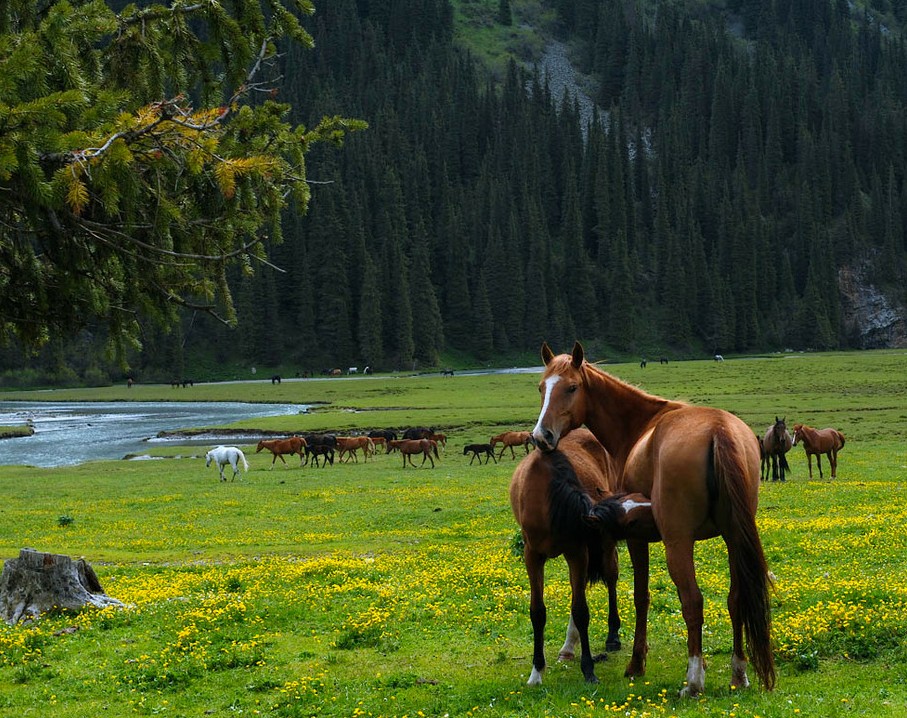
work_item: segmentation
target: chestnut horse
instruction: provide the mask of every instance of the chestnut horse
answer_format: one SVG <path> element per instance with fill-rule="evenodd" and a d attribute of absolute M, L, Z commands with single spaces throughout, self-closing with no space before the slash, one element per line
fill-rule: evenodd
<path fill-rule="evenodd" d="M 766 432 L 761 440 L 762 448 L 762 465 L 761 476 L 762 480 L 767 480 L 770 467 L 772 481 L 785 481 L 785 474 L 790 468 L 786 458 L 786 453 L 792 448 L 793 440 L 786 427 L 785 419 L 779 419 L 776 415 L 775 422 Z"/>
<path fill-rule="evenodd" d="M 577 341 L 571 353 L 555 356 L 546 342 L 541 348 L 545 369 L 539 388 L 543 404 L 532 436 L 540 450 L 552 452 L 567 433 L 585 424 L 613 457 L 619 476 L 616 490 L 651 496 L 651 509 L 656 531 L 663 541 L 669 574 L 677 587 L 687 631 L 688 666 L 682 695 L 697 696 L 704 690 L 705 668 L 702 653 L 703 597 L 695 577 L 694 542 L 721 535 L 727 547 L 731 584 L 727 601 L 733 632 L 731 687 L 748 687 L 743 635 L 757 675 L 766 688 L 771 689 L 776 681 L 772 650 L 768 571 L 755 519 L 760 481 L 759 440 L 744 422 L 729 412 L 672 401 L 648 394 L 621 381 L 585 361 L 583 348 Z M 648 647 L 646 638 L 649 601 L 649 548 L 646 540 L 632 537 L 626 540 L 634 569 L 635 636 L 631 660 L 625 672 L 626 676 L 644 675 Z"/>
<path fill-rule="evenodd" d="M 598 530 L 589 518 L 596 503 L 611 495 L 617 476 L 610 456 L 589 430 L 580 428 L 563 438 L 555 452 L 534 452 L 523 458 L 514 471 L 510 485 L 510 501 L 514 516 L 521 528 L 524 547 L 523 555 L 530 586 L 530 617 L 533 629 L 533 660 L 528 685 L 540 685 L 545 667 L 544 632 L 547 614 L 544 599 L 544 571 L 547 560 L 563 555 L 568 565 L 572 593 L 570 618 L 565 642 L 559 653 L 558 660 L 570 660 L 574 658 L 577 639 L 581 647 L 581 669 L 586 680 L 593 683 L 597 682 L 588 634 L 590 615 L 586 595 L 586 585 L 599 581 L 605 582 L 608 590 L 608 630 L 606 650 L 619 650 L 621 646 L 619 636 L 620 622 L 617 605 L 618 556 L 614 538 Z"/>
<path fill-rule="evenodd" d="M 525 431 L 509 431 L 490 438 L 490 443 L 493 448 L 500 442 L 502 447 L 497 458 L 501 459 L 505 450 L 509 447 L 513 458 L 515 459 L 514 446 L 523 446 L 527 455 L 529 452 L 531 432 Z"/>
<path fill-rule="evenodd" d="M 403 457 L 403 467 L 405 468 L 408 460 L 411 466 L 416 467 L 412 460 L 412 456 L 416 454 L 423 454 L 423 459 L 420 465 L 424 465 L 427 458 L 431 463 L 431 467 L 434 468 L 434 461 L 432 458 L 432 452 L 436 458 L 439 458 L 437 444 L 429 439 L 401 439 L 388 442 L 389 448 L 393 450 L 399 450 Z"/>
<path fill-rule="evenodd" d="M 794 424 L 793 445 L 802 442 L 808 461 L 810 479 L 812 479 L 812 455 L 816 455 L 820 478 L 823 478 L 821 463 L 821 455 L 826 454 L 831 467 L 831 478 L 836 479 L 837 457 L 838 451 L 845 445 L 845 437 L 840 431 L 830 428 L 818 430 L 802 424 Z"/>
<path fill-rule="evenodd" d="M 288 454 L 290 455 L 299 454 L 301 466 L 305 457 L 304 450 L 306 443 L 305 439 L 295 436 L 285 439 L 260 440 L 257 446 L 256 453 L 258 453 L 265 449 L 269 450 L 273 455 L 271 468 L 272 470 L 278 456 L 287 468 L 288 466 L 282 455 Z"/>
<path fill-rule="evenodd" d="M 337 437 L 337 447 L 340 463 L 344 462 L 344 454 L 347 453 L 358 464 L 358 456 L 357 452 L 360 448 L 363 452 L 364 460 L 368 460 L 369 456 L 373 456 L 375 452 L 375 446 L 373 441 L 370 437 L 364 436 L 358 437 Z"/>

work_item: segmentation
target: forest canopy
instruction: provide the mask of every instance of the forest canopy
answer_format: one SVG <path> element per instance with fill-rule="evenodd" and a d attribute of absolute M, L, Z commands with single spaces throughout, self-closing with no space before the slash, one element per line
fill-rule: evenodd
<path fill-rule="evenodd" d="M 114 10 L 111 3 L 13 0 L 0 4 L 0 306 L 0 344 L 13 340 L 31 350 L 58 336 L 74 336 L 89 323 L 101 324 L 111 347 L 123 357 L 125 348 L 139 345 L 143 322 L 179 325 L 179 308 L 197 308 L 235 326 L 236 314 L 226 270 L 235 264 L 248 274 L 268 262 L 264 246 L 282 241 L 281 213 L 290 202 L 302 214 L 310 197 L 304 156 L 317 141 L 340 143 L 347 132 L 365 124 L 339 117 L 323 118 L 310 128 L 288 122 L 289 105 L 278 102 L 280 52 L 292 43 L 309 50 L 314 42 L 300 20 L 315 10 L 308 0 L 144 3 Z"/>

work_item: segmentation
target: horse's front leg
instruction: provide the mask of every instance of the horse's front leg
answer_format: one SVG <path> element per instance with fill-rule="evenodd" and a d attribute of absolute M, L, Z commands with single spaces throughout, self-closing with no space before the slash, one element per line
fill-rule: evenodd
<path fill-rule="evenodd" d="M 645 672 L 648 649 L 647 638 L 647 616 L 650 604 L 649 581 L 649 544 L 644 541 L 633 541 L 628 540 L 627 545 L 633 567 L 634 579 L 634 604 L 636 615 L 633 646 L 631 659 L 625 671 L 625 677 L 643 676 Z"/>
<path fill-rule="evenodd" d="M 586 594 L 586 585 L 588 573 L 588 553 L 584 550 L 570 556 L 565 555 L 568 561 L 572 596 L 571 607 L 571 619 L 579 636 L 581 651 L 581 667 L 585 680 L 590 683 L 599 683 L 594 671 L 594 660 L 591 653 L 588 631 L 590 620 L 590 614 Z"/>
<path fill-rule="evenodd" d="M 619 568 L 617 548 L 615 544 L 611 551 L 606 553 L 605 560 L 604 572 L 608 593 L 608 633 L 606 641 L 606 651 L 617 651 L 621 649 L 620 631 L 621 623 L 619 615 L 617 593 L 617 584 L 619 576 Z"/>
<path fill-rule="evenodd" d="M 544 600 L 544 568 L 546 557 L 530 548 L 529 543 L 524 533 L 525 546 L 524 551 L 524 559 L 530 586 L 530 615 L 533 631 L 533 656 L 531 673 L 527 683 L 531 685 L 540 685 L 546 665 L 544 653 L 544 632 L 547 615 Z"/>
<path fill-rule="evenodd" d="M 669 573 L 678 590 L 683 616 L 687 630 L 688 662 L 685 687 L 681 691 L 681 696 L 698 697 L 704 689 L 705 673 L 705 665 L 702 653 L 703 597 L 696 581 L 693 554 L 694 543 L 691 537 L 665 542 L 665 553 Z"/>

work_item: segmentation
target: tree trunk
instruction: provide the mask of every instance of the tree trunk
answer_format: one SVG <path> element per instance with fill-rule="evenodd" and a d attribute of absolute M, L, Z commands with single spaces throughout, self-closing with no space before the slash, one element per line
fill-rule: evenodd
<path fill-rule="evenodd" d="M 25 618 L 36 618 L 42 613 L 53 610 L 61 610 L 77 612 L 86 606 L 102 607 L 111 606 L 123 606 L 121 602 L 106 595 L 93 569 L 84 559 L 73 561 L 69 556 L 39 552 L 32 549 L 24 548 L 17 559 L 6 559 L 0 579 L 0 616 L 8 623 L 13 624 Z"/>

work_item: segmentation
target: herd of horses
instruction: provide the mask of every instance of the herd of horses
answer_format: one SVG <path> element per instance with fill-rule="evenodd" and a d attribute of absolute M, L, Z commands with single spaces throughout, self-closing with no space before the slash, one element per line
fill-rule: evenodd
<path fill-rule="evenodd" d="M 512 512 L 521 529 L 524 561 L 529 581 L 533 652 L 529 685 L 540 685 L 545 668 L 544 633 L 547 615 L 544 599 L 545 562 L 563 554 L 568 565 L 572 597 L 566 637 L 558 659 L 572 659 L 579 643 L 581 671 L 588 682 L 597 682 L 589 637 L 590 613 L 586 596 L 587 585 L 600 580 L 608 586 L 607 651 L 620 649 L 620 620 L 617 602 L 618 542 L 626 542 L 633 570 L 634 636 L 626 677 L 642 676 L 647 668 L 650 544 L 663 543 L 668 572 L 678 592 L 687 636 L 687 667 L 681 695 L 696 697 L 704 691 L 706 667 L 702 647 L 704 598 L 696 580 L 694 543 L 720 537 L 726 545 L 730 579 L 727 604 L 732 630 L 731 689 L 749 687 L 748 664 L 766 689 L 774 688 L 776 677 L 771 637 L 770 575 L 756 523 L 759 485 L 769 479 L 783 481 L 790 468 L 785 455 L 799 442 L 804 446 L 811 479 L 813 454 L 822 477 L 821 455 L 826 455 L 835 479 L 838 453 L 846 441 L 840 431 L 794 424 L 792 434 L 779 416 L 761 437 L 731 412 L 661 398 L 629 385 L 586 361 L 582 345 L 577 341 L 570 353 L 555 355 L 546 342 L 542 345 L 543 373 L 539 386 L 542 407 L 532 431 L 507 431 L 490 438 L 488 443 L 466 444 L 462 454 L 497 463 L 507 449 L 516 460 L 516 448 L 523 447 L 523 456 L 513 473 L 509 489 Z M 273 455 L 271 467 L 287 454 L 300 456 L 300 463 L 334 463 L 335 451 L 344 460 L 355 460 L 359 449 L 367 460 L 383 444 L 386 453 L 400 451 L 404 469 L 415 455 L 433 464 L 447 438 L 430 428 L 408 429 L 399 440 L 392 430 L 375 430 L 364 436 L 307 435 L 260 441 L 256 451 L 269 450 Z M 249 467 L 237 447 L 218 447 L 207 453 L 206 466 L 216 460 L 222 481 L 224 465 Z"/>

